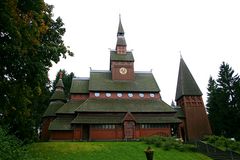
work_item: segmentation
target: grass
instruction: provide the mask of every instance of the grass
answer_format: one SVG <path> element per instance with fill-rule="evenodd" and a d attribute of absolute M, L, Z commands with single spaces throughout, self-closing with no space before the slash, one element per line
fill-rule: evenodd
<path fill-rule="evenodd" d="M 39 143 L 35 143 L 28 147 L 28 159 L 33 160 L 146 160 L 144 151 L 148 146 L 142 142 L 43 142 Z M 165 151 L 160 148 L 153 147 L 154 151 L 154 160 L 211 160 L 211 159 L 199 153 L 193 152 L 182 152 L 172 149 L 168 151 Z"/>

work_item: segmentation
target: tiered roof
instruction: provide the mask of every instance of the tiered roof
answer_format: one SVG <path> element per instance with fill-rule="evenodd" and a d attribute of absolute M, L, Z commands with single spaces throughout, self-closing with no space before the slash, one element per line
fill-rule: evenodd
<path fill-rule="evenodd" d="M 56 112 L 59 108 L 65 104 L 67 100 L 66 101 L 66 97 L 64 91 L 64 86 L 61 78 L 60 78 L 57 83 L 55 88 L 55 92 L 54 90 L 53 94 L 50 99 L 50 103 L 48 107 L 43 115 L 43 117 L 49 117 L 56 116 Z"/>

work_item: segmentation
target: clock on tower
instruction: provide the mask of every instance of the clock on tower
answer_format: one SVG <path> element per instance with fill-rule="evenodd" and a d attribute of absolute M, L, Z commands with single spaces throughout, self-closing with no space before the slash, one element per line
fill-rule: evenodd
<path fill-rule="evenodd" d="M 126 75 L 125 74 L 127 73 L 127 69 L 125 67 L 121 67 L 119 70 L 120 74 Z"/>
<path fill-rule="evenodd" d="M 117 38 L 117 42 L 115 51 L 110 51 L 110 69 L 112 73 L 112 80 L 133 80 L 135 79 L 134 72 L 134 60 L 133 55 L 131 52 L 127 51 L 127 46 L 126 41 L 124 35 L 124 31 L 122 25 L 121 20 L 120 18 L 118 29 Z"/>

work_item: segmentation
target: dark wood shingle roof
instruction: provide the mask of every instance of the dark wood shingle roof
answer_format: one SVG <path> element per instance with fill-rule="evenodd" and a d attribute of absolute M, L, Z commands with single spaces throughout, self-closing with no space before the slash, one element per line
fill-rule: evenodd
<path fill-rule="evenodd" d="M 181 58 L 180 63 L 178 77 L 177 87 L 175 100 L 177 100 L 183 96 L 202 96 L 202 93 L 193 77 L 190 71 L 184 61 L 183 58 Z"/>
<path fill-rule="evenodd" d="M 88 86 L 89 88 L 89 80 L 85 79 L 74 78 L 72 81 L 70 92 L 71 93 L 87 93 L 85 94 L 89 93 Z"/>
<path fill-rule="evenodd" d="M 66 98 L 65 94 L 63 90 L 60 90 L 56 89 L 50 99 L 50 101 L 61 100 L 65 102 L 66 102 Z"/>
<path fill-rule="evenodd" d="M 135 73 L 135 80 L 133 81 L 116 81 L 112 80 L 111 74 L 112 73 L 107 71 L 105 72 L 99 72 L 95 71 L 90 73 L 89 90 L 92 91 L 111 91 L 130 92 L 159 92 L 160 90 L 154 77 L 152 73 Z"/>
<path fill-rule="evenodd" d="M 56 88 L 60 87 L 63 88 L 64 88 L 64 85 L 62 79 L 59 79 L 55 87 Z"/>
<path fill-rule="evenodd" d="M 124 119 L 124 118 L 127 113 L 122 113 L 124 114 L 80 114 L 70 123 L 75 124 L 118 124 L 123 123 Z M 164 123 L 166 124 L 171 123 L 179 123 L 182 121 L 177 118 L 173 116 L 168 116 L 158 115 L 152 116 L 154 115 L 149 115 L 145 114 L 147 115 L 140 115 L 142 116 L 137 115 L 133 115 L 134 119 L 135 119 L 136 123 L 142 123 L 140 124 L 149 123 L 159 123 L 157 124 Z"/>
<path fill-rule="evenodd" d="M 49 126 L 48 130 L 72 130 L 71 126 L 71 122 L 73 119 L 73 117 L 59 117 L 61 116 L 58 117 L 51 122 Z"/>
<path fill-rule="evenodd" d="M 160 100 L 144 100 L 116 99 L 97 99 L 93 98 L 87 100 L 78 107 L 75 111 L 78 112 L 132 112 L 130 113 L 137 112 L 177 112 L 169 106 L 169 105 L 164 102 Z"/>
<path fill-rule="evenodd" d="M 109 115 L 101 114 L 80 114 L 82 115 L 78 115 L 72 122 L 72 124 L 117 124 L 122 123 L 122 120 L 124 116 L 124 113 L 123 115 L 119 114 L 115 115 L 113 114 L 111 115 L 107 114 Z"/>
<path fill-rule="evenodd" d="M 169 117 L 171 116 L 156 116 L 152 117 L 151 115 L 151 117 L 147 116 L 142 116 L 140 117 L 135 117 L 137 123 L 156 123 L 161 124 L 159 123 L 163 124 L 176 123 L 180 123 L 183 122 L 179 119 L 173 116 Z"/>
<path fill-rule="evenodd" d="M 116 51 L 111 51 L 110 54 L 110 60 L 113 61 L 123 61 L 127 62 L 125 61 L 130 62 L 134 62 L 134 58 L 132 52 L 128 52 L 125 54 L 117 54 Z"/>
<path fill-rule="evenodd" d="M 56 116 L 56 112 L 59 108 L 65 104 L 64 102 L 60 101 L 54 101 L 50 102 L 50 103 L 48 107 L 44 113 L 43 117 L 54 116 Z"/>
<path fill-rule="evenodd" d="M 57 114 L 74 114 L 75 109 L 79 107 L 85 100 L 71 100 L 65 104 L 56 111 Z"/>

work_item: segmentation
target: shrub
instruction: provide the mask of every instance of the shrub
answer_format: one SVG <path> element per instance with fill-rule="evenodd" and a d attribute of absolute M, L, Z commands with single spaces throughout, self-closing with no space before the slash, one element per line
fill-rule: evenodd
<path fill-rule="evenodd" d="M 230 149 L 235 151 L 240 152 L 240 142 L 237 142 L 228 138 L 226 138 L 222 136 L 218 136 L 212 135 L 214 136 L 208 136 L 204 137 L 204 139 L 203 140 L 212 145 L 219 148 L 224 150 L 225 149 Z"/>
<path fill-rule="evenodd" d="M 184 145 L 177 145 L 179 146 L 175 146 L 175 149 L 182 152 L 186 150 Z"/>
<path fill-rule="evenodd" d="M 3 160 L 11 160 L 15 159 L 16 160 L 20 160 L 24 159 L 25 155 L 25 147 L 23 147 L 23 142 L 17 138 L 13 135 L 9 135 L 6 130 L 4 130 L 0 125 L 0 159 Z"/>
<path fill-rule="evenodd" d="M 155 145 L 155 146 L 160 148 L 161 147 L 165 150 L 175 149 L 180 151 L 184 151 L 188 149 L 189 148 L 185 147 L 185 144 L 184 144 L 179 140 L 174 137 L 167 137 L 155 136 L 151 136 L 153 137 L 149 137 L 141 138 L 142 142 L 143 140 L 146 144 L 150 144 Z"/>
<path fill-rule="evenodd" d="M 160 140 L 160 137 L 158 136 L 153 136 L 149 137 L 141 138 L 146 144 L 154 144 Z"/>
<path fill-rule="evenodd" d="M 155 142 L 156 147 L 160 147 L 159 148 L 162 146 L 162 142 L 160 141 L 156 141 L 158 142 Z"/>
<path fill-rule="evenodd" d="M 170 141 L 166 141 L 163 145 L 163 149 L 165 150 L 169 150 L 173 147 L 172 146 Z"/>
<path fill-rule="evenodd" d="M 188 151 L 196 152 L 197 150 L 196 146 L 192 144 L 185 144 L 184 147 L 185 150 Z"/>

